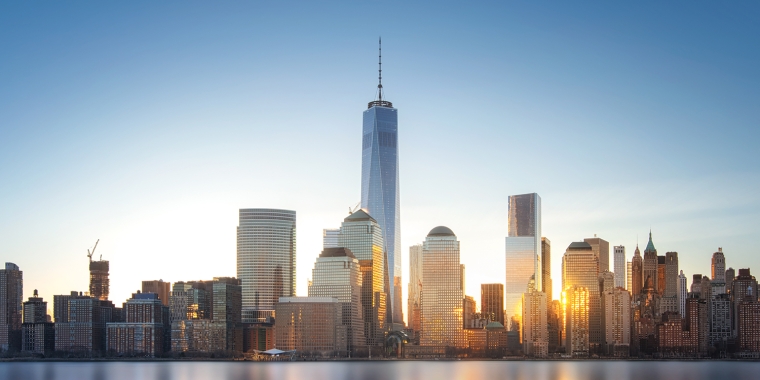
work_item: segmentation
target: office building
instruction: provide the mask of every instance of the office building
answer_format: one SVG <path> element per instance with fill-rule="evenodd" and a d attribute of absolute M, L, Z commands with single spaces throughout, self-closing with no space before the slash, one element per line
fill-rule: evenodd
<path fill-rule="evenodd" d="M 551 303 L 552 299 L 552 295 L 553 287 L 551 275 L 551 243 L 549 239 L 542 237 L 541 240 L 541 259 L 542 275 L 541 273 L 542 281 L 542 286 L 541 291 L 547 294 L 547 302 Z"/>
<path fill-rule="evenodd" d="M 47 308 L 47 304 L 39 295 L 35 288 L 34 296 L 29 298 L 23 305 L 22 344 L 21 351 L 38 354 L 45 354 L 53 351 L 55 347 L 54 344 L 55 335 L 54 324 L 48 321 Z"/>
<path fill-rule="evenodd" d="M 632 261 L 631 263 L 630 261 L 626 263 L 626 284 L 625 288 L 630 292 L 631 292 L 632 286 Z"/>
<path fill-rule="evenodd" d="M 717 252 L 713 253 L 711 261 L 711 278 L 713 287 L 712 291 L 714 295 L 726 293 L 726 280 L 725 257 L 721 247 L 719 247 Z"/>
<path fill-rule="evenodd" d="M 738 351 L 743 352 L 760 353 L 760 303 L 751 286 L 746 288 L 746 294 L 737 304 L 737 311 Z"/>
<path fill-rule="evenodd" d="M 732 268 L 728 268 L 725 273 L 726 291 L 730 293 L 730 292 L 732 288 L 732 282 L 735 277 L 735 270 Z"/>
<path fill-rule="evenodd" d="M 427 236 L 423 246 L 423 285 L 421 297 L 421 330 L 420 345 L 427 346 L 467 347 L 466 337 L 463 331 L 463 315 L 462 304 L 464 296 L 461 284 L 460 244 L 452 230 L 446 227 L 440 226 L 432 229 Z"/>
<path fill-rule="evenodd" d="M 575 286 L 585 288 L 584 292 L 588 294 L 586 304 L 588 316 L 588 347 L 592 352 L 596 352 L 601 349 L 602 339 L 602 331 L 601 320 L 602 316 L 600 292 L 597 269 L 599 268 L 597 255 L 594 252 L 591 245 L 585 242 L 573 242 L 568 247 L 563 257 L 563 290 Z"/>
<path fill-rule="evenodd" d="M 112 302 L 84 295 L 80 291 L 79 295 L 70 297 L 67 301 L 68 305 L 68 323 L 55 323 L 55 350 L 60 351 L 86 353 L 92 352 L 97 353 L 102 353 L 106 351 L 106 324 L 120 318 Z"/>
<path fill-rule="evenodd" d="M 340 231 L 340 229 L 323 229 L 323 249 L 330 248 L 335 248 L 339 247 L 338 242 Z"/>
<path fill-rule="evenodd" d="M 583 357 L 588 356 L 590 351 L 589 330 L 589 303 L 590 295 L 588 289 L 584 287 L 576 285 L 572 285 L 565 288 L 562 294 L 563 298 L 565 321 L 565 328 L 564 345 L 566 353 L 575 357 Z M 596 262 L 596 258 L 591 254 L 592 259 Z"/>
<path fill-rule="evenodd" d="M 758 283 L 755 276 L 751 275 L 749 268 L 744 269 L 739 269 L 738 274 L 732 281 L 731 297 L 734 307 L 733 319 L 734 317 L 733 330 L 733 336 L 738 337 L 739 315 L 739 304 L 744 301 L 747 295 L 752 295 L 757 298 Z"/>
<path fill-rule="evenodd" d="M 142 293 L 152 293 L 156 294 L 164 306 L 169 306 L 169 300 L 171 292 L 170 287 L 170 283 L 162 280 L 154 280 L 150 281 L 142 281 Z"/>
<path fill-rule="evenodd" d="M 312 274 L 312 282 L 308 289 L 308 297 L 332 297 L 337 299 L 341 308 L 341 315 L 339 323 L 345 327 L 347 350 L 353 352 L 366 345 L 361 299 L 362 293 L 362 280 L 359 260 L 348 248 L 340 247 L 338 248 L 325 248 L 317 259 Z"/>
<path fill-rule="evenodd" d="M 537 193 L 526 194 L 509 196 L 508 223 L 508 235 L 506 239 L 506 267 L 505 300 L 506 317 L 509 321 L 507 328 L 512 331 L 520 331 L 520 321 L 522 313 L 522 295 L 527 289 L 529 281 L 533 278 L 537 289 L 543 289 L 541 254 L 541 200 Z"/>
<path fill-rule="evenodd" d="M 683 318 L 685 315 L 685 304 L 688 293 L 687 280 L 686 276 L 684 274 L 682 269 L 680 272 L 678 279 L 678 287 L 679 305 L 679 309 L 678 314 Z"/>
<path fill-rule="evenodd" d="M 644 272 L 643 259 L 640 253 L 639 248 L 637 244 L 631 264 L 632 270 L 631 268 L 632 275 L 631 286 L 629 290 L 633 296 L 638 296 L 642 291 L 644 283 Z"/>
<path fill-rule="evenodd" d="M 21 349 L 22 308 L 23 296 L 23 273 L 16 264 L 6 262 L 4 269 L 0 269 L 0 351 L 17 351 Z"/>
<path fill-rule="evenodd" d="M 660 291 L 660 285 L 658 281 L 659 276 L 658 272 L 659 266 L 659 261 L 656 249 L 653 244 L 651 230 L 649 236 L 649 240 L 644 252 L 643 263 L 643 281 L 645 282 L 651 278 L 653 288 L 658 291 L 659 294 L 663 294 Z"/>
<path fill-rule="evenodd" d="M 599 238 L 595 234 L 594 238 L 587 238 L 583 241 L 587 243 L 592 246 L 592 250 L 597 258 L 599 263 L 598 273 L 601 273 L 605 271 L 609 271 L 609 249 L 610 245 L 606 240 Z"/>
<path fill-rule="evenodd" d="M 709 303 L 709 311 L 708 316 L 709 320 L 709 334 L 708 338 L 710 347 L 714 347 L 723 352 L 727 352 L 728 343 L 732 336 L 732 312 L 731 301 L 729 295 L 724 293 L 713 294 L 712 298 Z"/>
<path fill-rule="evenodd" d="M 360 209 L 347 216 L 341 225 L 338 246 L 349 249 L 359 261 L 362 277 L 362 313 L 365 328 L 364 334 L 367 345 L 374 346 L 384 345 L 384 335 L 386 328 L 387 313 L 386 272 L 385 258 L 383 244 L 383 232 L 377 221 L 364 210 Z"/>
<path fill-rule="evenodd" d="M 666 312 L 670 312 L 678 314 L 680 311 L 680 297 L 678 289 L 678 278 L 679 274 L 678 253 L 676 252 L 667 252 L 665 256 L 661 256 L 664 265 L 660 265 L 663 276 L 661 276 L 661 281 L 662 289 L 660 305 L 660 314 L 664 314 Z"/>
<path fill-rule="evenodd" d="M 479 313 L 477 313 L 477 308 L 475 299 L 471 296 L 465 295 L 463 301 L 462 311 L 463 317 L 463 329 L 467 329 L 482 328 L 479 324 L 480 319 L 479 317 Z"/>
<path fill-rule="evenodd" d="M 398 113 L 390 101 L 383 98 L 383 89 L 380 74 L 376 100 L 368 102 L 368 109 L 363 113 L 362 146 L 361 207 L 376 219 L 383 233 L 389 285 L 389 297 L 388 312 L 391 317 L 389 323 L 404 324 L 401 308 L 401 266 L 400 221 L 398 129 Z"/>
<path fill-rule="evenodd" d="M 614 287 L 616 288 L 604 290 L 602 297 L 604 325 L 605 329 L 604 334 L 604 339 L 605 353 L 610 356 L 623 357 L 628 356 L 630 348 L 631 333 L 631 297 L 628 291 L 621 287 Z"/>
<path fill-rule="evenodd" d="M 413 343 L 419 344 L 419 340 L 421 324 L 420 316 L 421 310 L 422 273 L 422 252 L 423 246 L 419 244 L 410 247 L 409 279 L 407 328 L 410 333 L 410 337 Z"/>
<path fill-rule="evenodd" d="M 331 357 L 336 355 L 346 356 L 345 326 L 341 325 L 341 307 L 337 298 L 331 297 L 282 297 L 275 307 L 277 316 L 275 320 L 275 347 L 282 351 L 297 350 L 302 355 Z"/>
<path fill-rule="evenodd" d="M 530 282 L 527 291 L 523 296 L 522 305 L 523 309 L 522 314 L 522 322 L 523 352 L 527 355 L 533 357 L 543 358 L 548 356 L 548 345 L 549 347 L 547 312 L 547 297 L 546 293 L 536 290 L 533 282 Z"/>
<path fill-rule="evenodd" d="M 114 322 L 106 324 L 107 338 L 107 349 L 119 355 L 144 355 L 152 357 L 161 355 L 167 348 L 166 341 L 166 331 L 169 327 L 168 307 L 164 306 L 157 293 L 139 293 L 133 293 L 132 298 L 126 301 L 124 309 L 125 317 L 125 322 Z"/>
<path fill-rule="evenodd" d="M 504 325 L 505 321 L 504 310 L 504 285 L 499 283 L 493 283 L 491 284 L 481 284 L 481 315 L 485 318 L 491 321 L 496 321 Z"/>
<path fill-rule="evenodd" d="M 614 265 L 615 287 L 620 287 L 625 288 L 627 276 L 626 275 L 626 268 L 627 264 L 625 256 L 625 246 L 613 246 L 614 258 Z"/>
<path fill-rule="evenodd" d="M 267 317 L 273 316 L 274 305 L 280 297 L 295 296 L 296 290 L 296 212 L 288 210 L 254 208 L 254 209 L 239 209 L 239 225 L 237 229 L 237 277 L 241 282 L 244 323 L 265 322 Z"/>

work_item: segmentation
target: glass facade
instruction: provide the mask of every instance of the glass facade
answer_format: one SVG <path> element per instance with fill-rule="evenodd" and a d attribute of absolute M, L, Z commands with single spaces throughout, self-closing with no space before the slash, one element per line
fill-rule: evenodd
<path fill-rule="evenodd" d="M 428 235 L 423 245 L 422 272 L 423 285 L 421 295 L 421 326 L 420 345 L 427 346 L 447 346 L 463 348 L 467 346 L 467 340 L 463 328 L 463 304 L 464 296 L 461 284 L 460 245 L 456 237 L 451 230 L 445 227 L 436 227 Z"/>
<path fill-rule="evenodd" d="M 564 290 L 575 286 L 584 288 L 588 295 L 584 305 L 588 308 L 586 312 L 588 316 L 587 336 L 589 347 L 593 350 L 598 350 L 602 342 L 602 335 L 601 320 L 602 316 L 599 280 L 597 273 L 598 263 L 598 258 L 595 254 L 591 245 L 585 242 L 575 242 L 571 243 L 563 257 L 563 276 L 562 281 Z"/>
<path fill-rule="evenodd" d="M 237 275 L 242 287 L 242 304 L 245 315 L 258 315 L 247 311 L 272 311 L 279 297 L 296 296 L 296 211 L 269 209 L 239 209 L 239 225 L 237 229 Z M 247 320 L 243 322 L 264 322 L 255 320 Z"/>
<path fill-rule="evenodd" d="M 346 217 L 341 226 L 338 242 L 339 246 L 349 249 L 359 261 L 362 281 L 362 291 L 361 302 L 365 328 L 364 333 L 367 344 L 374 346 L 383 344 L 387 308 L 385 286 L 385 267 L 383 244 L 383 234 L 378 222 L 363 210 L 359 210 Z"/>
<path fill-rule="evenodd" d="M 370 102 L 370 108 L 363 113 L 362 164 L 361 201 L 362 208 L 368 211 L 377 221 L 382 229 L 388 267 L 389 295 L 389 312 L 394 323 L 404 323 L 401 308 L 401 277 L 400 218 L 398 156 L 398 126 L 397 109 L 393 108 L 389 102 Z"/>
<path fill-rule="evenodd" d="M 361 291 L 362 279 L 359 261 L 348 248 L 325 248 L 318 258 L 312 271 L 312 282 L 308 289 L 308 297 L 336 297 L 341 306 L 341 324 L 346 327 L 347 348 L 350 352 L 366 344 L 364 333 L 364 328 L 361 303 Z"/>
<path fill-rule="evenodd" d="M 522 316 L 522 298 L 528 287 L 529 282 L 533 279 L 536 289 L 543 289 L 542 273 L 541 210 L 541 200 L 537 193 L 526 194 L 509 196 L 508 225 L 508 236 L 506 240 L 506 268 L 505 299 L 506 319 L 510 322 L 508 328 L 512 331 L 521 331 L 520 325 Z"/>

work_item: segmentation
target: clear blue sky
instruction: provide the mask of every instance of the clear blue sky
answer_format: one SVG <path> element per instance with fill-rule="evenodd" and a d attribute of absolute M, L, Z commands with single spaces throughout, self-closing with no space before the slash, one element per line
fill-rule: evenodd
<path fill-rule="evenodd" d="M 481 5 L 462 1 L 415 4 L 405 2 L 289 3 L 277 1 L 256 3 L 188 2 L 4 2 L 0 4 L 0 260 L 15 262 L 25 271 L 25 297 L 36 288 L 52 304 L 52 295 L 88 288 L 86 249 L 101 239 L 98 252 L 111 262 L 112 299 L 119 305 L 147 279 L 186 280 L 235 275 L 235 232 L 238 208 L 263 207 L 294 209 L 298 214 L 298 294 L 306 295 L 306 282 L 321 247 L 321 228 L 336 227 L 360 197 L 361 115 L 376 92 L 377 36 L 383 37 L 385 95 L 399 109 L 401 212 L 404 282 L 408 273 L 408 246 L 421 242 L 432 227 L 446 225 L 459 235 L 469 294 L 479 299 L 479 283 L 504 281 L 507 195 L 536 192 L 543 198 L 543 232 L 552 241 L 555 294 L 561 282 L 561 256 L 569 243 L 597 234 L 614 245 L 625 245 L 630 258 L 637 242 L 644 245 L 651 226 L 659 252 L 678 251 L 684 273 L 709 273 L 709 258 L 721 246 L 730 267 L 750 267 L 759 272 L 760 165 L 760 6 L 755 2 L 499 2 Z"/>

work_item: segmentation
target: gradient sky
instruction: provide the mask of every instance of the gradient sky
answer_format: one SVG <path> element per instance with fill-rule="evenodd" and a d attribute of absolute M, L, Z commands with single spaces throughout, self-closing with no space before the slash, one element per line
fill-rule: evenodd
<path fill-rule="evenodd" d="M 361 116 L 377 87 L 377 36 L 383 36 L 385 94 L 399 111 L 402 264 L 406 305 L 409 246 L 423 241 L 428 231 L 439 224 L 451 227 L 461 242 L 461 260 L 466 266 L 466 293 L 480 299 L 480 283 L 504 281 L 507 196 L 537 191 L 543 200 L 543 234 L 551 240 L 554 293 L 560 292 L 562 255 L 569 243 L 597 234 L 614 245 L 625 245 L 630 259 L 637 242 L 643 247 L 651 227 L 658 252 L 678 251 L 683 272 L 709 274 L 711 253 L 723 246 L 728 267 L 760 269 L 758 246 L 760 210 L 760 4 L 753 2 L 502 2 L 474 4 L 462 1 L 415 4 L 407 2 L 234 3 L 230 2 L 0 2 L 0 260 L 17 263 L 24 272 L 25 298 L 37 288 L 52 308 L 52 295 L 88 289 L 87 249 L 100 239 L 96 254 L 111 262 L 111 299 L 120 304 L 146 280 L 178 281 L 235 275 L 237 209 L 267 207 L 297 210 L 297 293 L 303 296 L 321 245 L 321 229 L 336 227 L 360 198 Z"/>

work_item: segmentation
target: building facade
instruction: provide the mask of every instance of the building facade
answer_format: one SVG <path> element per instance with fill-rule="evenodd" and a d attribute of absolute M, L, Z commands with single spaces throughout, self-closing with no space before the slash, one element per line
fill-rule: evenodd
<path fill-rule="evenodd" d="M 532 282 L 530 283 L 527 291 L 523 296 L 522 305 L 523 309 L 522 316 L 522 322 L 523 351 L 526 355 L 534 357 L 543 358 L 548 357 L 548 345 L 549 347 L 547 312 L 547 297 L 546 293 L 536 290 Z"/>
<path fill-rule="evenodd" d="M 162 280 L 152 280 L 150 281 L 142 281 L 142 293 L 153 293 L 157 295 L 164 306 L 169 306 L 170 297 L 171 293 L 171 284 Z"/>
<path fill-rule="evenodd" d="M 602 339 L 602 330 L 601 321 L 602 317 L 600 291 L 599 285 L 597 268 L 599 268 L 597 255 L 594 252 L 591 245 L 585 242 L 574 242 L 569 245 L 563 257 L 563 289 L 578 286 L 584 288 L 584 292 L 588 294 L 585 305 L 588 309 L 588 347 L 592 352 L 596 352 L 601 349 Z"/>
<path fill-rule="evenodd" d="M 590 295 L 588 289 L 584 287 L 576 285 L 566 287 L 562 294 L 563 296 L 562 304 L 565 305 L 564 313 L 565 317 L 565 326 L 564 345 L 566 353 L 575 357 L 583 357 L 588 356 L 590 351 L 589 330 L 589 301 Z"/>
<path fill-rule="evenodd" d="M 541 248 L 542 286 L 541 291 L 547 294 L 547 302 L 552 302 L 552 295 L 553 287 L 551 275 L 551 244 L 550 240 L 545 237 L 541 237 Z"/>
<path fill-rule="evenodd" d="M 615 287 L 619 287 L 626 288 L 626 281 L 627 277 L 626 272 L 626 268 L 627 264 L 625 256 L 625 246 L 614 246 L 613 249 L 614 261 L 614 265 Z"/>
<path fill-rule="evenodd" d="M 53 351 L 55 347 L 54 343 L 55 335 L 54 324 L 48 321 L 47 308 L 47 303 L 42 298 L 38 296 L 37 290 L 34 290 L 34 296 L 29 298 L 23 305 L 24 311 L 22 329 L 22 351 L 38 354 L 44 354 Z"/>
<path fill-rule="evenodd" d="M 346 330 L 346 343 L 348 352 L 353 352 L 366 345 L 361 299 L 362 293 L 362 279 L 359 261 L 348 248 L 341 247 L 324 249 L 316 261 L 312 274 L 312 282 L 308 289 L 308 297 L 332 297 L 337 299 L 341 308 L 341 318 L 339 322 Z"/>
<path fill-rule="evenodd" d="M 296 212 L 289 210 L 254 208 L 254 209 L 239 209 L 239 225 L 237 229 L 237 277 L 241 282 L 244 322 L 265 322 L 267 317 L 273 316 L 274 305 L 280 297 L 295 296 L 296 288 Z"/>
<path fill-rule="evenodd" d="M 341 306 L 336 297 L 282 297 L 275 307 L 277 316 L 275 320 L 275 348 L 285 351 L 295 350 L 306 356 L 346 356 L 345 328 L 340 324 L 341 316 Z"/>
<path fill-rule="evenodd" d="M 6 262 L 4 269 L 0 269 L 0 351 L 12 350 L 16 351 L 21 349 L 22 308 L 23 296 L 23 273 L 15 263 Z"/>
<path fill-rule="evenodd" d="M 481 315 L 491 321 L 496 321 L 504 325 L 505 321 L 504 308 L 504 285 L 499 283 L 494 283 L 490 284 L 481 284 Z"/>
<path fill-rule="evenodd" d="M 463 331 L 463 302 L 464 296 L 461 284 L 460 245 L 454 233 L 448 227 L 438 226 L 429 232 L 423 245 L 423 284 L 421 298 L 421 328 L 420 345 L 431 346 L 467 347 L 466 337 Z"/>
<path fill-rule="evenodd" d="M 508 235 L 505 240 L 506 264 L 505 303 L 506 314 L 505 318 L 509 323 L 504 325 L 511 331 L 521 331 L 520 322 L 522 315 L 522 297 L 525 292 L 532 277 L 537 289 L 543 289 L 541 255 L 541 198 L 535 193 L 529 194 L 513 195 L 509 196 L 508 223 Z"/>
<path fill-rule="evenodd" d="M 410 247 L 410 257 L 409 272 L 408 306 L 407 327 L 410 332 L 412 343 L 419 344 L 419 340 L 421 325 L 420 315 L 421 311 L 422 272 L 422 252 L 423 246 L 419 244 Z"/>
<path fill-rule="evenodd" d="M 604 330 L 604 351 L 607 355 L 619 357 L 624 357 L 629 356 L 631 336 L 631 298 L 630 293 L 620 286 L 613 289 L 606 290 L 602 293 L 604 309 L 603 308 L 605 332 Z"/>

